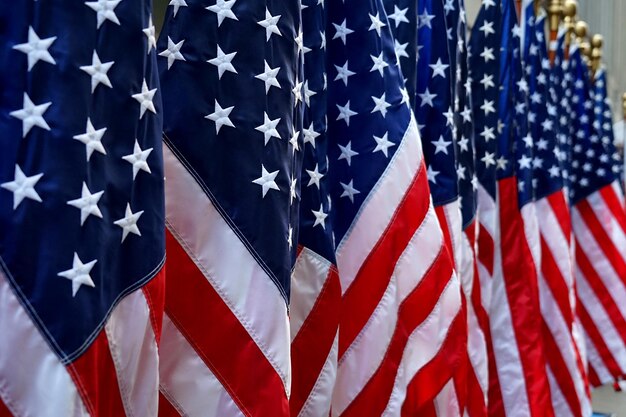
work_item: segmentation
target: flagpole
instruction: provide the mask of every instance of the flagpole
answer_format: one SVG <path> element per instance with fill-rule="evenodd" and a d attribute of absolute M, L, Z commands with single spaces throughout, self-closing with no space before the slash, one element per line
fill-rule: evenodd
<path fill-rule="evenodd" d="M 572 43 L 572 36 L 574 35 L 575 23 L 577 11 L 577 2 L 574 0 L 566 0 L 563 8 L 564 22 L 567 32 L 565 36 L 564 56 L 567 61 L 569 58 L 570 47 Z"/>
<path fill-rule="evenodd" d="M 547 10 L 548 11 L 550 27 L 549 48 L 549 58 L 551 63 L 553 64 L 556 56 L 556 51 L 558 32 L 559 25 L 563 11 L 563 5 L 561 0 L 550 0 Z"/>

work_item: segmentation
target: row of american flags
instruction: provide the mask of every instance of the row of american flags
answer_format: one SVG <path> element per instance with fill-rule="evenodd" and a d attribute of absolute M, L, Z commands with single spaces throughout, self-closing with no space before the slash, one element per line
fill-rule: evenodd
<path fill-rule="evenodd" d="M 626 218 L 620 158 L 614 146 L 606 70 L 592 65 L 568 25 L 562 24 L 547 38 L 547 15 L 530 0 L 484 0 L 470 34 L 463 0 L 171 0 L 158 40 L 150 0 L 30 0 L 0 6 L 0 417 L 96 416 L 286 417 L 291 416 L 590 417 L 592 387 L 620 381 L 626 374 Z"/>

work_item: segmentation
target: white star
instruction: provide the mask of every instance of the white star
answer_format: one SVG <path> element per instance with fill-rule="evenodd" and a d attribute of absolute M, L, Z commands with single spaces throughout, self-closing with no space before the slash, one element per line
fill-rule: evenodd
<path fill-rule="evenodd" d="M 88 117 L 86 125 L 86 133 L 73 136 L 73 139 L 77 140 L 85 144 L 86 148 L 86 160 L 89 161 L 91 156 L 95 150 L 102 154 L 106 156 L 106 151 L 102 144 L 102 138 L 105 133 L 107 129 L 107 127 L 96 130 Z"/>
<path fill-rule="evenodd" d="M 27 93 L 23 93 L 23 109 L 12 111 L 10 115 L 18 119 L 22 120 L 22 133 L 24 138 L 32 128 L 33 126 L 37 126 L 46 130 L 50 130 L 49 126 L 43 117 L 44 114 L 52 103 L 48 102 L 43 104 L 37 105 L 33 103 Z"/>
<path fill-rule="evenodd" d="M 308 80 L 304 83 L 303 87 L 304 91 L 304 100 L 306 104 L 306 105 L 310 107 L 310 98 L 315 95 L 317 94 L 317 92 L 310 90 L 308 86 Z"/>
<path fill-rule="evenodd" d="M 393 13 L 388 15 L 388 19 L 390 20 L 394 20 L 395 24 L 396 28 L 397 27 L 402 23 L 409 23 L 409 21 L 406 15 L 408 11 L 408 8 L 400 9 L 399 9 L 397 5 L 394 5 L 394 11 Z"/>
<path fill-rule="evenodd" d="M 133 153 L 122 157 L 122 159 L 132 164 L 133 168 L 133 181 L 136 177 L 136 176 L 140 170 L 144 171 L 150 174 L 151 171 L 147 162 L 148 157 L 153 150 L 153 148 L 142 150 L 136 138 L 134 145 Z"/>
<path fill-rule="evenodd" d="M 327 218 L 328 214 L 323 211 L 323 206 L 321 203 L 319 211 L 312 210 L 312 214 L 313 213 L 315 217 L 315 221 L 313 227 L 318 226 L 316 225 L 321 225 L 324 230 L 325 230 L 325 219 Z"/>
<path fill-rule="evenodd" d="M 13 193 L 13 209 L 16 209 L 25 198 L 27 198 L 38 202 L 42 202 L 42 200 L 34 188 L 43 175 L 42 173 L 27 177 L 22 170 L 19 165 L 16 164 L 14 172 L 14 179 L 13 181 L 0 184 L 0 187 L 5 189 Z"/>
<path fill-rule="evenodd" d="M 74 297 L 83 284 L 92 288 L 96 286 L 90 276 L 90 273 L 97 261 L 96 259 L 85 264 L 82 263 L 76 252 L 74 252 L 72 268 L 57 274 L 59 276 L 68 279 L 72 282 L 72 296 Z"/>
<path fill-rule="evenodd" d="M 487 10 L 490 8 L 488 7 L 494 6 L 495 8 L 495 4 L 494 0 L 482 0 L 482 4 L 485 9 Z"/>
<path fill-rule="evenodd" d="M 447 147 L 451 145 L 453 143 L 450 141 L 445 141 L 443 137 L 443 135 L 441 135 L 437 141 L 430 142 L 436 147 L 435 152 L 435 154 L 442 152 L 447 155 L 448 154 Z"/>
<path fill-rule="evenodd" d="M 444 65 L 439 57 L 437 61 L 435 64 L 431 64 L 429 65 L 433 71 L 432 78 L 435 78 L 436 76 L 440 76 L 446 80 L 446 76 L 445 71 L 449 66 L 450 65 L 445 64 Z"/>
<path fill-rule="evenodd" d="M 293 243 L 293 228 L 290 226 L 289 225 L 288 234 L 287 242 L 289 246 L 289 249 L 292 249 Z"/>
<path fill-rule="evenodd" d="M 263 199 L 267 193 L 270 189 L 279 190 L 279 188 L 275 181 L 275 179 L 279 171 L 277 170 L 271 173 L 266 170 L 262 164 L 262 173 L 260 177 L 252 181 L 254 183 L 262 186 L 262 191 Z"/>
<path fill-rule="evenodd" d="M 345 120 L 346 123 L 349 127 L 350 117 L 357 115 L 357 113 L 351 110 L 350 107 L 350 100 L 348 100 L 348 102 L 343 106 L 341 106 L 337 104 L 336 105 L 339 111 L 339 114 L 336 120 Z"/>
<path fill-rule="evenodd" d="M 523 136 L 522 140 L 527 148 L 532 148 L 533 144 L 533 139 L 531 134 L 529 133 L 524 137 Z"/>
<path fill-rule="evenodd" d="M 403 44 L 400 44 L 397 40 L 394 40 L 394 50 L 398 59 L 398 60 L 402 57 L 406 58 L 410 57 L 406 50 L 408 46 L 408 42 Z"/>
<path fill-rule="evenodd" d="M 121 25 L 116 15 L 114 10 L 122 0 L 97 0 L 95 1 L 87 2 L 84 4 L 93 10 L 97 13 L 97 29 L 107 20 L 108 20 L 118 25 Z"/>
<path fill-rule="evenodd" d="M 469 107 L 465 107 L 463 111 L 460 113 L 462 117 L 464 122 L 471 122 L 472 120 L 472 113 L 470 108 Z"/>
<path fill-rule="evenodd" d="M 275 137 L 281 140 L 281 138 L 276 128 L 281 119 L 279 118 L 272 120 L 269 118 L 266 112 L 264 112 L 264 122 L 261 126 L 255 127 L 255 131 L 256 130 L 263 133 L 265 145 L 269 142 L 270 138 Z"/>
<path fill-rule="evenodd" d="M 331 39 L 335 39 L 340 38 L 344 45 L 346 44 L 346 39 L 347 35 L 348 35 L 354 32 L 354 31 L 346 27 L 346 19 L 344 19 L 342 23 L 339 25 L 333 23 L 334 29 L 335 27 L 336 32 L 333 38 Z"/>
<path fill-rule="evenodd" d="M 107 73 L 116 62 L 112 61 L 102 63 L 96 51 L 94 49 L 92 56 L 92 64 L 87 66 L 81 66 L 80 69 L 90 75 L 91 79 L 91 92 L 93 93 L 97 87 L 100 83 L 112 89 L 112 85 L 108 76 Z"/>
<path fill-rule="evenodd" d="M 383 72 L 384 68 L 388 66 L 388 63 L 384 61 L 383 52 L 381 52 L 379 56 L 370 55 L 371 58 L 374 64 L 370 70 L 370 72 L 372 72 L 378 70 L 381 76 L 383 76 Z"/>
<path fill-rule="evenodd" d="M 289 142 L 292 146 L 292 154 L 296 154 L 294 153 L 299 150 L 299 139 L 300 131 L 297 131 L 294 124 L 294 126 L 292 126 L 292 135 L 289 141 Z"/>
<path fill-rule="evenodd" d="M 29 26 L 28 37 L 28 42 L 13 46 L 13 49 L 15 49 L 26 54 L 28 63 L 28 71 L 30 71 L 39 60 L 55 65 L 57 64 L 49 52 L 48 49 L 57 38 L 56 36 L 44 39 L 39 38 L 33 28 Z"/>
<path fill-rule="evenodd" d="M 386 132 L 382 137 L 378 137 L 374 135 L 374 139 L 376 142 L 376 146 L 373 152 L 381 151 L 384 155 L 386 157 L 388 157 L 388 148 L 395 146 L 395 143 L 392 142 L 388 140 L 388 132 Z"/>
<path fill-rule="evenodd" d="M 98 207 L 98 203 L 104 192 L 104 191 L 97 192 L 92 194 L 88 188 L 86 183 L 83 181 L 82 188 L 81 197 L 67 202 L 68 205 L 75 207 L 80 209 L 81 215 L 81 227 L 87 218 L 91 215 L 99 218 L 103 218 L 103 215 Z"/>
<path fill-rule="evenodd" d="M 139 120 L 143 117 L 147 109 L 149 110 L 156 115 L 156 110 L 152 101 L 157 90 L 156 88 L 151 90 L 148 88 L 145 77 L 142 84 L 142 91 L 139 93 L 131 95 L 140 105 L 140 113 Z"/>
<path fill-rule="evenodd" d="M 491 34 L 495 34 L 494 26 L 494 22 L 489 22 L 485 20 L 482 26 L 478 29 L 484 33 L 484 37 L 488 37 Z"/>
<path fill-rule="evenodd" d="M 455 10 L 454 3 L 455 0 L 446 0 L 444 6 L 444 8 L 446 16 L 451 12 Z"/>
<path fill-rule="evenodd" d="M 544 168 L 543 167 L 543 159 L 536 157 L 534 159 L 533 157 L 532 164 L 533 168 L 538 169 Z"/>
<path fill-rule="evenodd" d="M 353 180 L 349 180 L 351 181 L 347 184 L 340 182 L 340 184 L 344 190 L 340 197 L 348 197 L 352 203 L 353 201 L 354 203 L 354 195 L 359 194 L 360 194 L 360 191 L 356 190 L 353 185 Z"/>
<path fill-rule="evenodd" d="M 218 44 L 217 46 L 217 56 L 207 61 L 209 63 L 216 66 L 218 70 L 218 79 L 222 79 L 221 78 L 225 71 L 229 71 L 234 73 L 238 73 L 235 69 L 231 62 L 237 53 L 238 52 L 233 52 L 226 55 L 222 50 Z"/>
<path fill-rule="evenodd" d="M 454 123 L 454 116 L 455 114 L 451 107 L 449 107 L 447 111 L 442 114 L 442 115 L 446 117 L 446 125 L 452 126 Z"/>
<path fill-rule="evenodd" d="M 180 51 L 185 41 L 184 39 L 177 43 L 174 43 L 168 35 L 168 48 L 157 55 L 167 58 L 168 64 L 168 71 L 176 60 L 186 61 L 186 60 Z"/>
<path fill-rule="evenodd" d="M 123 233 L 121 241 L 122 243 L 128 235 L 130 233 L 141 236 L 137 223 L 144 211 L 140 211 L 133 213 L 130 207 L 129 202 L 127 204 L 124 217 L 114 222 L 114 224 L 122 228 Z"/>
<path fill-rule="evenodd" d="M 295 85 L 294 86 L 292 90 L 292 92 L 294 95 L 294 106 L 298 106 L 298 102 L 302 101 L 302 90 L 303 84 L 304 83 L 300 82 L 296 79 Z"/>
<path fill-rule="evenodd" d="M 258 22 L 258 24 L 265 28 L 266 34 L 266 41 L 270 41 L 269 40 L 272 34 L 277 34 L 275 35 L 283 36 L 277 26 L 278 21 L 281 17 L 281 15 L 272 16 L 266 7 L 265 19 Z"/>
<path fill-rule="evenodd" d="M 264 72 L 254 76 L 256 78 L 263 81 L 265 85 L 266 95 L 272 86 L 282 88 L 277 80 L 277 75 L 280 70 L 280 66 L 272 69 L 268 64 L 267 61 L 264 61 Z"/>
<path fill-rule="evenodd" d="M 316 164 L 314 168 L 314 170 L 306 170 L 307 174 L 311 177 L 307 185 L 308 186 L 315 185 L 319 190 L 320 186 L 320 180 L 325 176 L 319 172 L 318 168 L 318 164 Z"/>
<path fill-rule="evenodd" d="M 222 108 L 219 103 L 215 100 L 214 112 L 204 117 L 214 122 L 215 122 L 216 134 L 218 134 L 222 126 L 226 125 L 230 127 L 235 127 L 229 117 L 230 114 L 234 108 L 233 106 Z"/>
<path fill-rule="evenodd" d="M 439 171 L 435 171 L 431 166 L 428 166 L 427 171 L 427 177 L 428 181 L 434 183 L 432 184 L 437 184 L 436 177 L 440 172 Z"/>
<path fill-rule="evenodd" d="M 145 35 L 146 35 L 148 44 L 148 49 L 147 51 L 148 55 L 151 51 L 153 47 L 155 50 L 157 46 L 156 43 L 156 32 L 154 24 L 153 25 L 152 14 L 151 16 L 150 14 L 148 27 L 142 30 Z"/>
<path fill-rule="evenodd" d="M 381 35 L 381 28 L 386 26 L 386 24 L 381 21 L 379 17 L 379 13 L 378 12 L 375 16 L 369 13 L 369 17 L 371 21 L 371 24 L 368 30 L 370 31 L 374 30 L 376 31 L 378 36 L 380 37 Z"/>
<path fill-rule="evenodd" d="M 302 130 L 304 135 L 303 136 L 303 140 L 304 144 L 309 143 L 311 144 L 314 149 L 316 146 L 316 142 L 315 142 L 317 137 L 320 136 L 320 133 L 316 132 L 314 126 L 313 122 L 311 122 L 308 128 L 303 128 Z"/>
<path fill-rule="evenodd" d="M 529 87 L 527 81 L 524 79 L 520 79 L 522 80 L 517 81 L 518 90 L 521 92 L 529 93 Z"/>
<path fill-rule="evenodd" d="M 465 180 L 466 178 L 466 167 L 462 166 L 463 165 L 458 165 L 456 170 L 457 176 L 460 180 Z"/>
<path fill-rule="evenodd" d="M 293 204 L 293 200 L 297 197 L 297 178 L 293 177 L 292 177 L 290 184 L 290 204 Z"/>
<path fill-rule="evenodd" d="M 205 8 L 217 14 L 218 27 L 221 25 L 225 18 L 229 18 L 235 20 L 239 20 L 233 12 L 232 8 L 236 1 L 237 0 L 217 0 L 216 4 Z"/>
<path fill-rule="evenodd" d="M 514 37 L 520 38 L 521 36 L 522 31 L 520 26 L 516 23 L 513 28 L 512 31 Z"/>
<path fill-rule="evenodd" d="M 487 63 L 491 60 L 495 60 L 495 56 L 493 50 L 493 48 L 484 48 L 482 53 L 479 55 L 484 59 L 485 63 Z"/>
<path fill-rule="evenodd" d="M 419 93 L 418 95 L 421 101 L 421 107 L 428 105 L 432 108 L 434 104 L 432 99 L 436 98 L 437 94 L 431 94 L 428 88 L 427 87 L 424 93 Z"/>
<path fill-rule="evenodd" d="M 434 15 L 430 15 L 428 14 L 426 9 L 424 9 L 423 13 L 420 15 L 418 15 L 418 28 L 425 26 L 432 29 L 431 21 L 433 20 L 435 16 Z"/>
<path fill-rule="evenodd" d="M 483 111 L 486 117 L 490 114 L 488 113 L 495 113 L 496 111 L 494 105 L 494 101 L 492 100 L 487 100 L 485 99 L 483 103 L 480 107 Z"/>
<path fill-rule="evenodd" d="M 485 74 L 480 82 L 483 86 L 484 89 L 487 90 L 486 89 L 495 87 L 495 84 L 493 80 L 494 76 Z"/>
<path fill-rule="evenodd" d="M 177 14 L 180 7 L 186 7 L 188 6 L 186 2 L 186 0 L 170 0 L 169 5 L 173 6 L 174 10 L 173 11 L 173 17 L 176 17 L 176 13 Z"/>
<path fill-rule="evenodd" d="M 523 155 L 518 161 L 520 169 L 529 169 L 531 168 L 531 164 L 532 158 L 528 157 L 527 155 Z"/>
<path fill-rule="evenodd" d="M 351 158 L 354 156 L 358 155 L 358 152 L 352 150 L 351 145 L 351 141 L 350 141 L 344 146 L 338 144 L 341 154 L 338 158 L 338 160 L 340 160 L 345 159 L 347 162 L 349 167 L 351 164 Z"/>
<path fill-rule="evenodd" d="M 356 73 L 351 71 L 348 68 L 348 63 L 346 60 L 346 63 L 342 66 L 335 65 L 335 67 L 338 73 L 334 80 L 336 81 L 341 79 L 344 83 L 346 87 L 348 84 L 348 78 Z"/>
<path fill-rule="evenodd" d="M 548 170 L 550 174 L 550 178 L 559 177 L 559 168 L 555 165 L 554 165 Z"/>
<path fill-rule="evenodd" d="M 497 168 L 497 169 L 504 170 L 506 169 L 508 162 L 505 158 L 501 156 L 501 157 L 498 158 L 496 162 Z"/>
<path fill-rule="evenodd" d="M 385 117 L 387 112 L 387 108 L 391 106 L 386 100 L 386 95 L 384 92 L 380 98 L 373 96 L 371 97 L 375 104 L 375 105 L 371 113 L 380 112 L 383 117 Z"/>
<path fill-rule="evenodd" d="M 464 136 L 461 138 L 458 143 L 460 151 L 468 151 L 469 149 L 468 145 L 469 143 L 469 139 Z"/>
<path fill-rule="evenodd" d="M 487 168 L 491 165 L 496 165 L 495 155 L 494 153 L 486 152 L 484 156 L 481 159 L 481 161 L 485 164 L 485 168 Z"/>

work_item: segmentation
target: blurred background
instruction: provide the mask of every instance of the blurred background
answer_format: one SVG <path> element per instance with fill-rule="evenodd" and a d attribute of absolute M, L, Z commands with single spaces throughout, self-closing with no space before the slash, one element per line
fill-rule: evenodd
<path fill-rule="evenodd" d="M 622 95 L 626 90 L 626 0 L 578 0 L 579 5 L 578 12 L 579 18 L 588 22 L 591 35 L 598 33 L 604 36 L 603 60 L 606 66 L 609 80 L 608 90 L 613 103 L 614 122 L 619 122 L 623 119 L 622 108 Z M 615 413 L 615 417 L 626 417 L 626 393 L 615 393 L 612 387 L 606 387 L 593 391 L 594 410 L 605 412 Z M 154 0 L 154 21 L 159 32 L 169 0 Z M 465 0 L 470 24 L 474 21 L 481 4 L 481 0 Z M 617 132 L 620 137 L 624 127 L 623 123 L 617 125 Z"/>

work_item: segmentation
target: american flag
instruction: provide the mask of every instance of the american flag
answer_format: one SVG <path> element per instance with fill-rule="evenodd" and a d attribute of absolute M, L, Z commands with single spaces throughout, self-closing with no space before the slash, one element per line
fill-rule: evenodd
<path fill-rule="evenodd" d="M 164 97 L 164 154 L 166 179 L 167 279 L 160 364 L 162 411 L 174 415 L 230 416 L 247 415 L 288 416 L 291 381 L 290 338 L 288 307 L 292 266 L 296 258 L 299 199 L 297 195 L 302 145 L 298 127 L 302 101 L 308 99 L 301 72 L 302 41 L 300 1 L 266 2 L 219 1 L 208 6 L 200 2 L 171 0 L 158 45 L 161 81 Z M 327 208 L 325 201 L 316 211 L 315 222 L 324 225 Z"/>
<path fill-rule="evenodd" d="M 466 374 L 466 411 L 469 417 L 485 416 L 487 412 L 488 376 L 488 363 L 486 337 L 489 323 L 482 300 L 481 288 L 478 276 L 476 253 L 476 238 L 478 227 L 476 208 L 476 192 L 478 185 L 475 173 L 474 133 L 473 114 L 474 110 L 471 95 L 472 82 L 469 65 L 469 52 L 467 42 L 467 25 L 464 1 L 446 0 L 444 4 L 447 28 L 448 48 L 451 52 L 450 56 L 454 93 L 454 111 L 455 121 L 453 132 L 456 156 L 456 169 L 459 192 L 459 204 L 461 212 L 461 221 L 463 232 L 460 239 L 460 245 L 457 251 L 457 272 L 460 277 L 466 300 L 468 333 L 467 358 L 469 367 Z"/>
<path fill-rule="evenodd" d="M 491 331 L 488 314 L 490 309 L 494 266 L 496 227 L 497 218 L 496 205 L 496 136 L 499 124 L 496 107 L 499 91 L 499 79 L 500 75 L 498 65 L 501 36 L 501 6 L 493 0 L 483 0 L 481 8 L 472 30 L 469 48 L 469 67 L 471 71 L 471 95 L 474 113 L 475 172 L 478 180 L 476 201 L 478 217 L 478 230 L 476 242 L 478 273 L 483 309 L 477 308 L 477 312 L 481 313 L 481 326 L 485 334 L 488 352 L 488 367 L 489 373 L 488 404 L 490 413 L 498 412 L 502 413 L 502 396 L 498 382 L 495 358 L 493 352 Z"/>
<path fill-rule="evenodd" d="M 299 147 L 293 152 L 302 152 L 304 157 L 300 190 L 300 219 L 298 255 L 292 277 L 290 311 L 292 369 L 293 377 L 290 401 L 291 416 L 329 416 L 337 366 L 339 317 L 341 313 L 341 291 L 335 258 L 328 170 L 328 155 L 329 141 L 326 132 L 327 79 L 326 70 L 326 25 L 324 1 L 310 0 L 303 2 L 302 14 L 304 67 L 303 90 L 304 114 L 302 137 L 296 139 Z M 343 153 L 346 163 L 350 165 L 356 154 L 352 151 L 351 144 L 338 146 Z M 329 42 L 342 42 L 341 24 L 329 31 Z M 328 218 L 321 218 L 320 213 L 328 214 Z"/>
<path fill-rule="evenodd" d="M 577 323 L 575 302 L 576 295 L 570 246 L 571 240 L 571 222 L 562 173 L 566 158 L 557 141 L 559 99 L 561 90 L 558 80 L 550 78 L 551 68 L 545 37 L 546 16 L 542 12 L 535 18 L 533 1 L 524 4 L 525 24 L 525 60 L 529 87 L 528 116 L 533 147 L 533 183 L 535 191 L 537 218 L 540 235 L 541 256 L 538 275 L 543 338 L 550 382 L 552 404 L 556 415 L 570 415 L 579 416 L 592 414 L 584 359 L 579 350 L 575 336 Z M 562 37 L 560 37 L 559 55 L 562 55 Z"/>
<path fill-rule="evenodd" d="M 595 84 L 589 79 L 586 65 L 578 48 L 574 48 L 570 56 L 569 71 L 572 80 L 573 130 L 570 179 L 571 184 L 572 224 L 575 243 L 575 273 L 578 292 L 578 312 L 584 329 L 589 365 L 589 378 L 593 386 L 613 381 L 626 374 L 626 311 L 623 301 L 626 296 L 626 254 L 626 219 L 623 196 L 621 191 L 619 170 L 612 159 L 614 151 L 610 135 L 605 127 L 606 97 L 605 73 L 601 71 L 596 75 Z"/>
<path fill-rule="evenodd" d="M 494 130 L 485 132 L 495 134 L 496 149 L 495 154 L 492 146 L 482 147 L 486 142 L 477 139 L 477 158 L 487 160 L 495 167 L 496 185 L 491 177 L 481 178 L 490 188 L 488 192 L 496 207 L 495 218 L 493 269 L 491 295 L 489 310 L 494 366 L 490 371 L 493 376 L 490 397 L 490 412 L 497 414 L 533 416 L 552 414 L 541 336 L 541 321 L 537 283 L 537 272 L 534 260 L 538 258 L 536 240 L 536 220 L 533 203 L 532 162 L 532 140 L 527 133 L 526 106 L 527 84 L 523 78 L 521 59 L 521 30 L 516 18 L 513 1 L 504 0 L 500 2 L 488 1 L 483 4 L 484 10 L 501 7 L 501 18 L 474 26 L 479 36 L 495 35 L 501 42 L 495 47 L 487 46 L 471 51 L 477 55 L 482 48 L 482 61 L 477 59 L 477 65 L 484 67 L 491 65 L 499 68 L 499 96 L 492 100 L 484 99 L 481 108 L 484 114 L 497 113 L 497 122 L 489 126 Z M 489 86 L 493 72 L 478 68 L 478 72 Z"/>
<path fill-rule="evenodd" d="M 93 1 L 82 2 L 22 2 L 0 5 L 0 90 L 0 150 L 0 330 L 4 336 L 0 347 L 0 415 L 31 416 L 156 416 L 158 403 L 158 358 L 157 351 L 163 308 L 164 223 L 160 93 L 150 1 Z"/>
<path fill-rule="evenodd" d="M 335 39 L 327 43 L 329 62 L 328 112 L 329 158 L 337 261 L 343 297 L 339 342 L 339 361 L 332 414 L 345 416 L 417 414 L 422 411 L 451 379 L 454 367 L 451 363 L 464 338 L 464 319 L 459 313 L 461 306 L 460 286 L 444 244 L 444 239 L 430 200 L 427 172 L 425 167 L 418 133 L 393 47 L 394 43 L 388 18 L 381 0 L 366 2 L 348 0 L 328 3 L 328 24 L 345 25 L 345 39 Z M 423 26 L 431 21 L 427 12 L 420 18 Z M 352 150 L 350 158 L 345 148 Z"/>
<path fill-rule="evenodd" d="M 418 34 L 417 93 L 415 114 L 422 141 L 430 189 L 436 213 L 443 230 L 445 247 L 454 261 L 456 269 L 460 262 L 462 230 L 454 140 L 455 119 L 454 108 L 454 78 L 452 74 L 456 74 L 456 68 L 451 67 L 451 53 L 448 47 L 448 35 L 452 37 L 452 28 L 448 32 L 443 0 L 425 0 L 418 3 Z M 454 380 L 449 382 L 436 399 L 436 408 L 442 415 L 459 416 L 465 407 L 466 375 L 466 366 L 457 366 Z M 464 346 L 459 360 L 467 364 L 467 350 Z M 464 332 L 467 332 L 466 308 L 465 303 L 461 314 L 465 323 Z"/>

